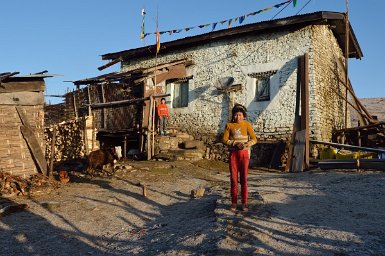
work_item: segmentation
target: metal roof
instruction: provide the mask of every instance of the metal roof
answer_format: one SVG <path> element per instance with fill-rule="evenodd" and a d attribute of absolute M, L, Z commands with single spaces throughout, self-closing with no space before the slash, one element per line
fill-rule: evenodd
<path fill-rule="evenodd" d="M 343 13 L 323 11 L 322 12 L 318 12 L 294 16 L 278 19 L 260 22 L 212 32 L 162 43 L 161 48 L 161 53 L 165 54 L 173 51 L 201 45 L 215 40 L 219 40 L 253 34 L 253 35 L 267 33 L 284 30 L 296 30 L 311 25 L 329 25 L 335 36 L 339 45 L 344 53 L 345 45 L 345 14 Z M 148 46 L 101 55 L 103 60 L 114 60 L 118 58 L 126 59 L 153 56 L 156 51 L 156 45 L 152 45 Z M 350 23 L 349 24 L 349 58 L 360 58 L 364 56 L 362 52 Z"/>

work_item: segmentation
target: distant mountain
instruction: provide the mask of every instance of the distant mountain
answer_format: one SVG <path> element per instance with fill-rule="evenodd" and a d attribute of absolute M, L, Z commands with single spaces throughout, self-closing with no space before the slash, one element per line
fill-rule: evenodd
<path fill-rule="evenodd" d="M 359 98 L 360 101 L 367 110 L 372 116 L 377 116 L 378 120 L 381 121 L 385 121 L 385 98 Z M 356 127 L 358 123 L 358 115 L 356 111 L 352 108 L 351 109 L 351 113 L 352 127 Z"/>

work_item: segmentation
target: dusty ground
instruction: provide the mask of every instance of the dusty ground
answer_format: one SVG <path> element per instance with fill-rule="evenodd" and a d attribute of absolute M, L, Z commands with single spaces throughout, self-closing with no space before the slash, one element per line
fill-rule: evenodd
<path fill-rule="evenodd" d="M 48 195 L 31 198 L 19 197 L 12 201 L 29 204 L 29 210 L 4 216 L 0 220 L 0 255 L 385 255 L 385 172 L 367 172 L 363 173 L 334 171 L 325 172 L 317 170 L 296 174 L 250 170 L 250 211 L 245 214 L 229 212 L 229 189 L 227 165 L 220 162 L 149 162 L 125 162 L 113 178 L 100 178 L 72 177 L 72 181 Z M 190 199 L 190 191 L 199 187 L 207 188 L 204 197 L 199 199 Z M 141 184 L 147 186 L 147 196 L 143 198 Z M 3 199 L 0 207 L 10 203 Z"/>

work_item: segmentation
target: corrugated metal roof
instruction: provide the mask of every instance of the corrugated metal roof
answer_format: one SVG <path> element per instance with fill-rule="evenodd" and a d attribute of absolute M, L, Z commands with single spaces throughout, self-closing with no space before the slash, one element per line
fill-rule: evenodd
<path fill-rule="evenodd" d="M 261 33 L 259 34 L 288 29 L 298 29 L 309 25 L 322 24 L 329 24 L 336 38 L 341 49 L 345 50 L 345 14 L 336 12 L 315 12 L 313 13 L 303 14 L 279 19 L 260 22 L 212 32 L 162 43 L 161 53 L 166 53 L 203 44 L 215 40 L 219 40 L 242 35 Z M 153 56 L 156 51 L 156 45 L 151 45 L 149 46 L 101 55 L 103 60 L 113 60 L 119 58 L 128 59 L 149 56 Z M 349 23 L 350 28 L 349 51 L 349 57 L 359 58 L 363 57 L 363 55 L 353 30 Z"/>

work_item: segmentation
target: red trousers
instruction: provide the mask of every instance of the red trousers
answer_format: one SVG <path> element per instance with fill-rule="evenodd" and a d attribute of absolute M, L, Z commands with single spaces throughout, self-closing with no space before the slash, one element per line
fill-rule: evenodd
<path fill-rule="evenodd" d="M 247 180 L 248 176 L 249 154 L 249 150 L 236 150 L 234 151 L 230 151 L 229 157 L 229 161 L 231 188 L 231 199 L 233 204 L 237 204 L 238 190 L 238 172 L 239 172 L 241 187 L 241 192 L 242 204 L 247 204 L 248 200 L 248 184 Z"/>

